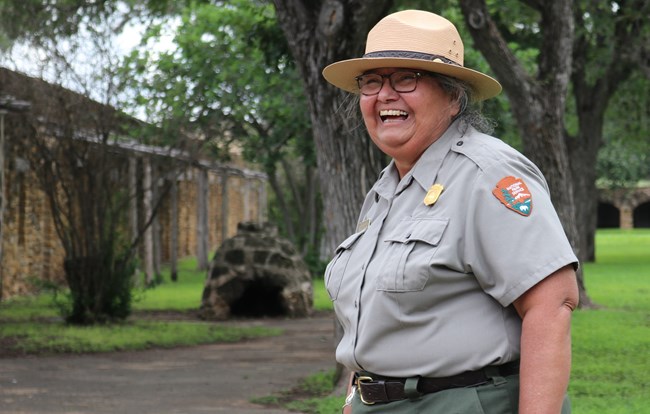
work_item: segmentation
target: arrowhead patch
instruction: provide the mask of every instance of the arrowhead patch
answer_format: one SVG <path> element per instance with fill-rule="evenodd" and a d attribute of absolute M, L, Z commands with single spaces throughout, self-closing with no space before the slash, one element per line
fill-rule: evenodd
<path fill-rule="evenodd" d="M 532 209 L 532 196 L 524 181 L 520 178 L 516 178 L 512 176 L 507 176 L 500 180 L 492 192 L 499 201 L 504 204 L 507 208 L 524 216 L 530 216 Z"/>

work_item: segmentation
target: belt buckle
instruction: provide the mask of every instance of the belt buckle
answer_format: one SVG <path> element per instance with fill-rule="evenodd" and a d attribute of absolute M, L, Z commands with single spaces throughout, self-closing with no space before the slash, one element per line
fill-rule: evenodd
<path fill-rule="evenodd" d="M 364 382 L 372 382 L 374 381 L 372 377 L 368 376 L 359 376 L 357 379 L 357 387 L 360 399 L 363 404 L 368 405 L 373 405 L 376 403 L 374 402 L 368 402 L 364 400 L 363 394 L 361 388 L 361 384 Z"/>

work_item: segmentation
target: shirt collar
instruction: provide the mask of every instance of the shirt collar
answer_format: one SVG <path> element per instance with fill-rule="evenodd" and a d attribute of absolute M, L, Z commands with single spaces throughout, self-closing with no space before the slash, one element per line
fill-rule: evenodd
<path fill-rule="evenodd" d="M 430 145 L 420 157 L 412 169 L 411 172 L 416 182 L 426 191 L 434 182 L 444 159 L 456 138 L 461 135 L 459 129 L 459 121 L 456 120 L 449 126 L 442 136 Z"/>
<path fill-rule="evenodd" d="M 381 173 L 379 178 L 373 187 L 373 191 L 382 198 L 387 199 L 391 199 L 395 194 L 395 190 L 399 183 L 399 178 L 395 164 L 394 160 L 391 160 L 387 167 L 384 168 Z"/>

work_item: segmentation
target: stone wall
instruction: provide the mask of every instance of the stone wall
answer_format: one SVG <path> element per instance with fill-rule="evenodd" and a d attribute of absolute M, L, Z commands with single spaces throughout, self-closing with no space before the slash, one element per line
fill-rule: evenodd
<path fill-rule="evenodd" d="M 3 299 L 33 292 L 39 287 L 35 280 L 64 283 L 62 264 L 65 253 L 58 239 L 45 193 L 41 191 L 33 173 L 19 162 L 7 162 L 5 170 L 7 202 L 2 244 L 4 251 L 2 266 Z M 213 167 L 208 167 L 209 187 L 208 193 L 209 253 L 214 252 L 223 240 L 234 235 L 237 230 L 237 224 L 242 221 L 264 221 L 266 213 L 266 181 L 260 173 L 246 174 L 246 169 Z M 197 188 L 196 177 L 198 168 L 194 167 L 178 177 L 178 221 L 179 227 L 177 257 L 195 256 L 197 251 Z M 156 241 L 160 244 L 161 262 L 167 262 L 171 255 L 171 204 L 168 198 L 163 201 L 159 214 L 160 236 Z M 227 181 L 227 196 L 225 205 L 222 188 Z"/>
<path fill-rule="evenodd" d="M 243 221 L 257 221 L 262 222 L 266 220 L 266 180 L 256 176 L 248 177 L 224 173 L 219 171 L 213 171 L 209 173 L 208 206 L 209 242 L 208 251 L 212 254 L 225 239 L 231 237 L 236 233 L 238 224 Z M 197 238 L 198 230 L 197 181 L 196 176 L 197 170 L 193 168 L 179 178 L 178 185 L 178 213 L 179 235 L 178 257 L 191 256 L 196 255 L 198 242 Z M 163 262 L 169 261 L 171 254 L 171 223 L 172 219 L 170 201 L 165 199 L 159 219 L 161 226 L 161 258 Z M 226 189 L 227 193 L 224 204 L 223 182 L 227 182 Z"/>
<path fill-rule="evenodd" d="M 64 254 L 63 249 L 58 240 L 45 194 L 38 187 L 35 177 L 28 171 L 18 171 L 7 168 L 5 173 L 6 181 L 5 195 L 7 203 L 4 217 L 2 274 L 3 292 L 4 298 L 25 294 L 34 291 L 35 287 L 34 280 L 47 281 L 63 281 L 62 265 Z"/>

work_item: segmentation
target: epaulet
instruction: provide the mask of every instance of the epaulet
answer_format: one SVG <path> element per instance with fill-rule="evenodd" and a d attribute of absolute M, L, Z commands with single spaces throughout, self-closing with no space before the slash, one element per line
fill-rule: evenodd
<path fill-rule="evenodd" d="M 456 141 L 451 147 L 452 151 L 463 154 L 472 161 L 483 171 L 493 165 L 508 159 L 512 160 L 521 158 L 521 154 L 513 148 L 499 139 L 486 134 L 471 130 L 456 140 Z"/>

